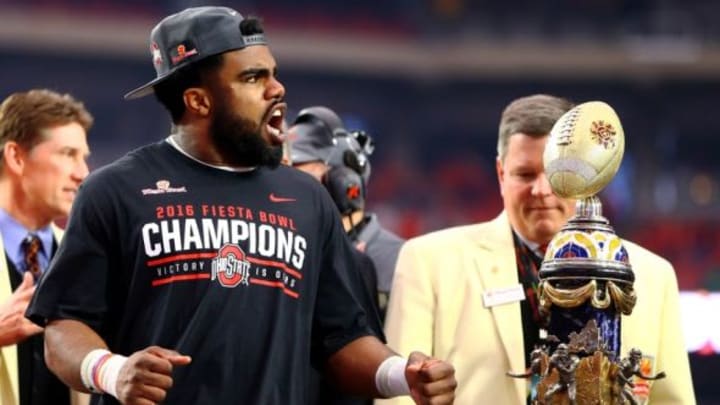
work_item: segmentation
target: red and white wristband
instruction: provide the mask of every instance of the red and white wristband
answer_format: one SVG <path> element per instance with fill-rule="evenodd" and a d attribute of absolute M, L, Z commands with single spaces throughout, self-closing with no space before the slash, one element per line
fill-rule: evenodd
<path fill-rule="evenodd" d="M 375 379 L 376 388 L 380 394 L 387 398 L 405 395 L 409 395 L 410 391 L 405 374 L 405 370 L 407 365 L 408 359 L 398 356 L 392 356 L 387 358 L 381 363 L 376 372 Z"/>
<path fill-rule="evenodd" d="M 117 382 L 120 370 L 128 359 L 125 356 L 114 354 L 105 349 L 96 349 L 91 351 L 86 355 L 81 364 L 80 375 L 83 384 L 91 393 L 108 393 L 117 399 Z"/>

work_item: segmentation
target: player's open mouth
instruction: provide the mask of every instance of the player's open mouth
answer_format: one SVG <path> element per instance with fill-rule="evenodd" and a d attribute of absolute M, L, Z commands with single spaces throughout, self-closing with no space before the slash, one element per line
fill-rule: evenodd
<path fill-rule="evenodd" d="M 271 112 L 270 117 L 265 127 L 268 134 L 270 135 L 272 143 L 280 144 L 284 142 L 285 138 L 285 134 L 283 130 L 283 119 L 285 112 L 287 106 L 283 103 L 274 106 Z"/>

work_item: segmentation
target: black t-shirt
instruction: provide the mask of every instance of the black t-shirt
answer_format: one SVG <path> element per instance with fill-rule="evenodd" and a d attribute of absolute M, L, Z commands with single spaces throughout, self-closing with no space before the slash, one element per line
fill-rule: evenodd
<path fill-rule="evenodd" d="M 358 273 L 358 286 L 362 286 L 361 290 L 356 291 L 356 295 L 367 315 L 368 325 L 374 333 L 381 341 L 385 342 L 385 338 L 379 312 L 378 302 L 376 269 L 371 259 L 364 253 L 355 249 L 353 255 Z M 373 399 L 350 395 L 340 391 L 338 386 L 329 378 L 324 375 L 324 364 L 316 365 L 316 370 L 311 376 L 310 403 L 316 405 L 369 405 L 373 404 Z"/>
<path fill-rule="evenodd" d="M 262 168 L 246 172 L 231 172 L 206 166 L 182 154 L 164 141 L 135 151 L 88 176 L 76 198 L 64 239 L 27 312 L 39 325 L 56 318 L 82 320 L 102 336 L 113 352 L 127 355 L 153 344 L 192 356 L 192 364 L 176 368 L 165 404 L 303 404 L 308 398 L 307 383 L 311 354 L 323 360 L 352 340 L 372 333 L 354 291 L 358 291 L 351 246 L 343 230 L 334 204 L 320 184 L 307 175 L 288 167 Z M 98 404 L 117 403 L 106 394 Z"/>
<path fill-rule="evenodd" d="M 380 340 L 385 341 L 378 299 L 377 280 L 377 271 L 373 261 L 367 254 L 356 249 L 353 253 L 355 262 L 355 266 L 359 271 L 359 283 L 363 286 L 362 291 L 358 291 L 356 295 L 367 315 L 368 323 L 371 329 Z"/>

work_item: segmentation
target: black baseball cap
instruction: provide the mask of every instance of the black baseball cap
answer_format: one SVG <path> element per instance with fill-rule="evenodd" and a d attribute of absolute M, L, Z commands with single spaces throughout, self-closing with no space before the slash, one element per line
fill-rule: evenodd
<path fill-rule="evenodd" d="M 210 56 L 254 45 L 263 45 L 267 43 L 264 34 L 259 34 L 244 36 L 240 30 L 240 24 L 244 19 L 242 15 L 233 9 L 226 7 L 207 6 L 201 7 L 189 8 L 165 18 L 154 27 L 150 36 L 150 49 L 153 63 L 157 75 L 155 79 L 126 94 L 124 99 L 135 99 L 151 94 L 154 90 L 155 85 L 165 80 L 180 68 L 184 67 Z"/>
<path fill-rule="evenodd" d="M 293 164 L 297 164 L 315 161 L 321 161 L 328 164 L 337 143 L 336 137 L 340 133 L 345 134 L 345 129 L 342 120 L 333 110 L 323 106 L 315 106 L 302 109 L 288 131 L 292 140 L 291 147 L 291 160 Z"/>
<path fill-rule="evenodd" d="M 351 132 L 346 129 L 342 120 L 333 110 L 323 106 L 313 106 L 301 110 L 288 131 L 292 141 L 290 145 L 291 150 L 290 159 L 293 165 L 311 162 L 320 161 L 331 167 L 350 167 L 362 176 L 363 180 L 367 182 L 370 174 L 370 164 L 368 156 L 372 151 L 372 146 L 364 147 L 357 138 L 358 134 L 362 134 L 370 145 L 372 142 L 367 134 L 360 131 Z"/>

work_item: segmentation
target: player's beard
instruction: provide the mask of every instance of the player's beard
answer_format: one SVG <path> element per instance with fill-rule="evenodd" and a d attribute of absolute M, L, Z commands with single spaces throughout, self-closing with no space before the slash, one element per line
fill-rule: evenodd
<path fill-rule="evenodd" d="M 261 126 L 265 121 L 259 125 L 248 119 L 243 118 L 227 110 L 222 104 L 217 107 L 210 129 L 212 140 L 226 161 L 234 165 L 246 167 L 261 166 L 277 167 L 282 159 L 282 146 L 270 146 L 267 141 L 263 139 Z"/>

